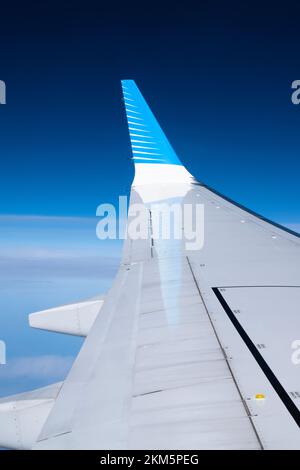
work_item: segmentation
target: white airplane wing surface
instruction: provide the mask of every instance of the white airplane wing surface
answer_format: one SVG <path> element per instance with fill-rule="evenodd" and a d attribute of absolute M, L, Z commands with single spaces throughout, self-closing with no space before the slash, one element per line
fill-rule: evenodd
<path fill-rule="evenodd" d="M 263 218 L 225 198 L 194 179 L 181 163 L 134 82 L 126 79 L 122 84 L 136 177 L 132 186 L 128 219 L 128 233 L 118 274 L 105 298 L 56 311 L 52 321 L 50 310 L 31 317 L 32 326 L 77 334 L 83 331 L 74 324 L 79 307 L 81 319 L 87 313 L 86 339 L 72 369 L 43 414 L 44 418 L 39 420 L 40 432 L 25 446 L 37 449 L 300 449 L 300 355 L 297 350 L 300 346 L 300 263 L 299 236 Z M 138 208 L 141 214 L 139 220 L 146 228 L 142 236 L 136 237 Z M 7 423 L 7 403 L 0 403 L 0 421 Z M 35 416 L 35 409 L 32 405 L 32 420 Z M 72 325 L 68 326 L 68 318 L 72 318 Z M 45 403 L 36 398 L 38 405 Z"/>

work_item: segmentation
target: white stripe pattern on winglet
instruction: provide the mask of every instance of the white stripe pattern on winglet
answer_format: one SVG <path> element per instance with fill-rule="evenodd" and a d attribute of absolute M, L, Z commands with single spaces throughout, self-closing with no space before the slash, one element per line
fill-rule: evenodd
<path fill-rule="evenodd" d="M 132 152 L 135 154 L 151 155 L 156 155 L 160 156 L 163 154 L 158 153 L 146 152 L 133 150 Z"/>
<path fill-rule="evenodd" d="M 131 124 L 139 126 L 146 127 L 145 124 L 138 123 L 136 122 L 128 121 L 128 124 Z"/>
<path fill-rule="evenodd" d="M 145 138 L 154 140 L 152 139 L 154 138 L 148 135 L 146 135 L 131 133 L 130 131 L 129 135 L 130 133 L 130 138 L 131 136 Z M 142 130 L 138 129 L 138 131 L 142 132 Z M 129 130 L 131 130 L 133 129 L 129 127 Z M 145 132 L 149 132 L 151 131 L 147 131 Z"/>
<path fill-rule="evenodd" d="M 128 120 L 129 119 L 133 119 L 141 121 L 145 121 L 143 119 L 135 116 L 127 115 Z M 130 111 L 131 113 L 131 110 Z"/>
<path fill-rule="evenodd" d="M 140 132 L 148 132 L 146 133 L 151 132 L 145 129 L 141 129 L 130 127 L 129 126 L 129 130 L 132 130 Z M 136 134 L 133 135 L 137 135 L 140 136 L 141 135 Z M 147 136 L 142 136 L 142 134 L 141 137 L 145 137 Z"/>
<path fill-rule="evenodd" d="M 150 144 L 154 144 L 154 142 L 141 140 L 133 139 L 131 139 L 132 144 L 133 143 L 137 143 Z M 144 136 L 150 139 L 152 137 Z"/>
<path fill-rule="evenodd" d="M 129 109 L 128 111 L 126 108 L 126 111 L 131 113 L 141 115 L 141 113 L 139 112 L 137 112 L 133 110 Z M 127 107 L 127 104 L 126 105 Z"/>
<path fill-rule="evenodd" d="M 136 145 L 132 145 L 132 148 L 149 149 L 147 150 L 159 150 L 158 148 L 154 147 L 148 147 Z"/>
<path fill-rule="evenodd" d="M 141 160 L 145 161 L 144 160 L 156 162 L 161 161 L 159 162 L 164 162 L 167 160 L 163 159 L 152 158 L 146 157 L 141 157 L 135 156 L 131 158 L 134 160 Z"/>

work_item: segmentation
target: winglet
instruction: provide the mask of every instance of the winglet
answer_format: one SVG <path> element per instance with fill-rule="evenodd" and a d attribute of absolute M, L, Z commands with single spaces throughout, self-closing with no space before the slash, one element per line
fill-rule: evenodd
<path fill-rule="evenodd" d="M 156 119 L 137 86 L 133 80 L 122 80 L 122 87 L 128 125 L 134 164 L 136 172 L 134 184 L 141 184 L 157 182 L 176 181 L 184 182 L 189 181 L 193 178 L 183 166 Z"/>

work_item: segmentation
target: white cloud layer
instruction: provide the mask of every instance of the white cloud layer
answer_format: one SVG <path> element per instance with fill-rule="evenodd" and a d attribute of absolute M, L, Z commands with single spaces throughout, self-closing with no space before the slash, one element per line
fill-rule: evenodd
<path fill-rule="evenodd" d="M 42 356 L 21 357 L 12 359 L 5 365 L 0 365 L 0 381 L 5 380 L 19 380 L 23 378 L 32 379 L 47 379 L 55 381 L 65 377 L 69 370 L 75 358 L 71 356 L 47 355 Z"/>

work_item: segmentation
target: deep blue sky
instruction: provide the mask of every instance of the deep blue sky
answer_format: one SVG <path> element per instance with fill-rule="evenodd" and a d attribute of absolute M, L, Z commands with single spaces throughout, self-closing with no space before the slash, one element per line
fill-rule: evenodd
<path fill-rule="evenodd" d="M 136 81 L 182 161 L 195 177 L 241 203 L 277 222 L 289 224 L 298 231 L 300 226 L 300 154 L 299 147 L 300 107 L 291 103 L 291 82 L 300 78 L 300 3 L 285 1 L 279 6 L 274 2 L 236 1 L 158 2 L 112 2 L 108 7 L 102 1 L 3 2 L 0 11 L 0 78 L 7 83 L 7 104 L 0 108 L 0 338 L 7 342 L 8 364 L 0 367 L 0 396 L 47 384 L 64 377 L 81 342 L 69 337 L 29 330 L 27 313 L 101 293 L 109 287 L 117 269 L 122 243 L 99 241 L 95 235 L 95 214 L 97 205 L 104 202 L 116 202 L 119 195 L 128 193 L 133 176 L 128 133 L 121 95 L 120 79 L 132 78 Z"/>
<path fill-rule="evenodd" d="M 300 108 L 291 104 L 291 81 L 300 78 L 299 29 L 300 6 L 295 2 L 240 2 L 221 1 L 177 2 L 112 2 L 111 6 L 88 1 L 14 2 L 1 5 L 0 52 L 0 78 L 7 82 L 7 106 L 0 106 L 1 152 L 0 190 L 1 194 L 0 213 L 91 216 L 100 202 L 115 201 L 117 196 L 128 191 L 133 175 L 124 111 L 121 99 L 120 78 L 135 79 L 183 162 L 196 177 L 227 195 L 280 222 L 299 222 L 299 142 Z"/>

